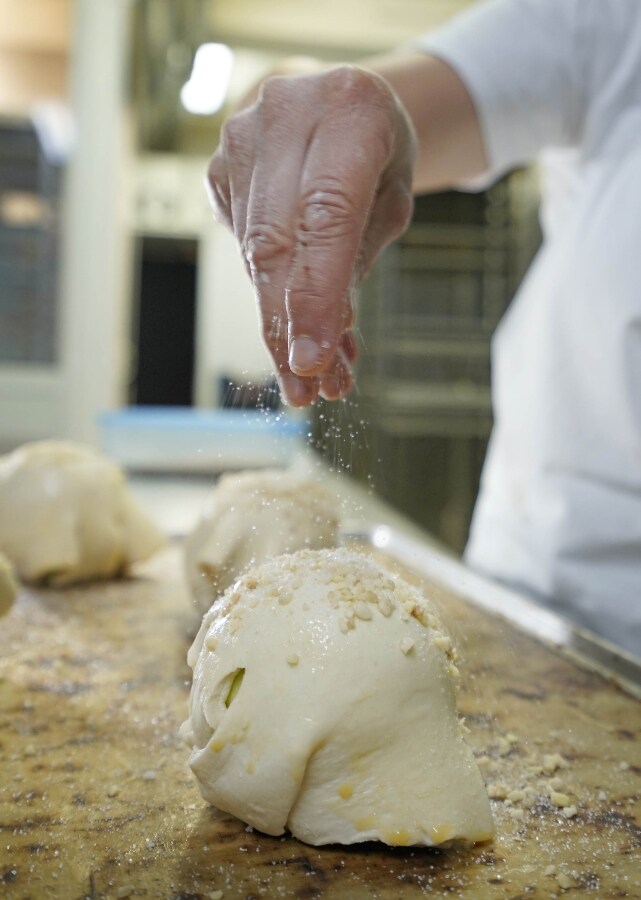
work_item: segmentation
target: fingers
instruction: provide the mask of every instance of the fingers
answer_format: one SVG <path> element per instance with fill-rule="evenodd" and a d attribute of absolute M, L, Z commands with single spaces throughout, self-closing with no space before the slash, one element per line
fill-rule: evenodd
<path fill-rule="evenodd" d="M 364 73 L 354 70 L 332 82 L 324 82 L 325 114 L 315 128 L 305 159 L 299 186 L 295 250 L 287 284 L 286 301 L 289 326 L 289 366 L 298 374 L 311 375 L 323 372 L 334 358 L 340 338 L 351 319 L 351 307 L 348 300 L 354 281 L 356 262 L 382 175 L 388 164 L 393 147 L 385 105 L 386 95 L 379 94 L 380 86 Z"/>
<path fill-rule="evenodd" d="M 295 225 L 300 176 L 314 123 L 310 110 L 314 86 L 304 79 L 292 93 L 291 79 L 273 78 L 264 84 L 255 118 L 260 153 L 256 154 L 248 197 L 246 226 L 241 241 L 241 248 L 251 274 L 261 317 L 263 337 L 274 362 L 285 400 L 293 405 L 304 405 L 317 397 L 318 385 L 292 372 L 289 365 L 289 330 L 285 298 L 288 278 L 296 246 L 296 230 Z"/>
<path fill-rule="evenodd" d="M 315 402 L 319 394 L 319 386 L 318 379 L 312 378 L 303 378 L 288 372 L 278 374 L 278 380 L 282 399 L 285 404 L 296 408 L 308 406 Z"/>
<path fill-rule="evenodd" d="M 332 363 L 351 308 L 346 303 L 365 226 L 392 149 L 387 116 L 392 103 L 378 81 L 360 70 L 345 69 L 297 79 L 275 78 L 264 84 L 259 115 L 260 152 L 256 156 L 247 213 L 245 248 L 263 317 L 263 332 L 280 371 L 286 365 L 292 373 L 308 377 L 324 372 Z M 269 339 L 272 318 L 282 314 L 285 297 L 288 355 L 285 365 L 282 329 L 278 345 Z"/>
<path fill-rule="evenodd" d="M 346 360 L 352 366 L 356 361 L 358 353 L 358 348 L 354 335 L 350 330 L 342 335 L 340 345 Z"/>
<path fill-rule="evenodd" d="M 211 205 L 216 219 L 231 229 L 239 242 L 243 241 L 246 226 L 247 210 L 247 203 L 254 165 L 256 133 L 253 112 L 250 108 L 237 115 L 223 126 L 219 147 L 209 163 L 206 184 Z"/>
<path fill-rule="evenodd" d="M 412 141 L 391 91 L 379 76 L 346 66 L 335 71 L 295 78 L 273 78 L 264 83 L 258 103 L 232 119 L 225 128 L 220 148 L 209 165 L 209 191 L 216 216 L 234 230 L 251 276 L 258 303 L 264 339 L 273 359 L 285 401 L 297 407 L 309 404 L 320 395 L 332 400 L 344 396 L 352 386 L 356 344 L 351 330 L 353 325 L 352 289 L 382 247 L 404 230 L 411 212 Z"/>
<path fill-rule="evenodd" d="M 350 391 L 353 385 L 353 380 L 352 365 L 341 345 L 339 346 L 333 364 L 326 373 L 319 377 L 318 381 L 319 385 L 319 395 L 328 400 L 337 400 L 346 396 Z"/>
<path fill-rule="evenodd" d="M 413 197 L 410 179 L 403 175 L 394 174 L 386 179 L 375 201 L 366 232 L 361 245 L 356 271 L 356 277 L 359 283 L 370 270 L 377 257 L 383 249 L 405 231 L 410 222 L 413 209 Z"/>
<path fill-rule="evenodd" d="M 231 196 L 226 163 L 220 147 L 209 162 L 205 183 L 206 190 L 210 205 L 216 220 L 233 231 L 233 226 L 231 210 Z"/>
<path fill-rule="evenodd" d="M 332 401 L 344 398 L 349 393 L 353 386 L 353 380 L 352 364 L 342 347 L 337 350 L 336 356 L 325 373 L 319 376 L 303 378 L 290 373 L 285 373 L 280 376 L 279 382 L 287 403 L 294 407 L 306 406 L 315 401 L 319 396 Z"/>

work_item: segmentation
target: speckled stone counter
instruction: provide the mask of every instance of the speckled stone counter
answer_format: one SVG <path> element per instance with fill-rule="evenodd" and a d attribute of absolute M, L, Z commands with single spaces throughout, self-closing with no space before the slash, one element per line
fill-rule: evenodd
<path fill-rule="evenodd" d="M 641 704 L 608 679 L 587 670 L 443 588 L 430 586 L 461 648 L 463 679 L 460 703 L 492 800 L 498 835 L 492 845 L 452 851 L 374 846 L 312 848 L 287 837 L 269 838 L 204 805 L 187 765 L 187 751 L 176 735 L 186 711 L 190 673 L 184 657 L 198 624 L 181 577 L 179 546 L 173 546 L 128 580 L 56 592 L 23 590 L 10 614 L 0 621 L 0 898 L 87 898 L 159 897 L 186 900 L 226 898 L 407 898 L 453 896 L 476 898 L 547 898 L 556 896 L 641 897 Z"/>

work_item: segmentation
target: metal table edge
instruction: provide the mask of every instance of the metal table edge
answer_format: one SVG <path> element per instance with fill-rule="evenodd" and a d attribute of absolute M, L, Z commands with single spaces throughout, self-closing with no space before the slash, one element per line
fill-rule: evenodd
<path fill-rule="evenodd" d="M 503 618 L 524 632 L 553 647 L 578 664 L 615 681 L 622 689 L 641 700 L 641 660 L 590 631 L 579 627 L 514 590 L 491 580 L 465 566 L 460 560 L 392 527 L 381 524 L 346 534 L 345 538 L 361 541 L 386 553 L 418 574 L 433 579 L 477 606 Z"/>

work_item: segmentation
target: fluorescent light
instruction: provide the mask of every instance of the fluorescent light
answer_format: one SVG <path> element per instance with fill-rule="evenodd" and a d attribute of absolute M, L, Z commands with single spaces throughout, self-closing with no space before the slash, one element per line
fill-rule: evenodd
<path fill-rule="evenodd" d="M 188 112 L 198 115 L 210 115 L 216 112 L 223 106 L 228 88 L 234 60 L 233 52 L 227 45 L 216 43 L 207 43 L 200 46 L 196 51 L 191 75 L 181 90 L 181 100 L 183 105 Z"/>

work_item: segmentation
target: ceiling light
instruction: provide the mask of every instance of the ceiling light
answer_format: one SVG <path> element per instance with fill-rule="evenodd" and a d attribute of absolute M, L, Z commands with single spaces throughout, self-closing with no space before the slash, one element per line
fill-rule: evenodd
<path fill-rule="evenodd" d="M 210 115 L 216 112 L 223 106 L 227 93 L 234 60 L 233 52 L 227 45 L 216 43 L 205 43 L 196 50 L 192 71 L 190 77 L 181 90 L 181 101 L 187 111 L 197 115 Z"/>

